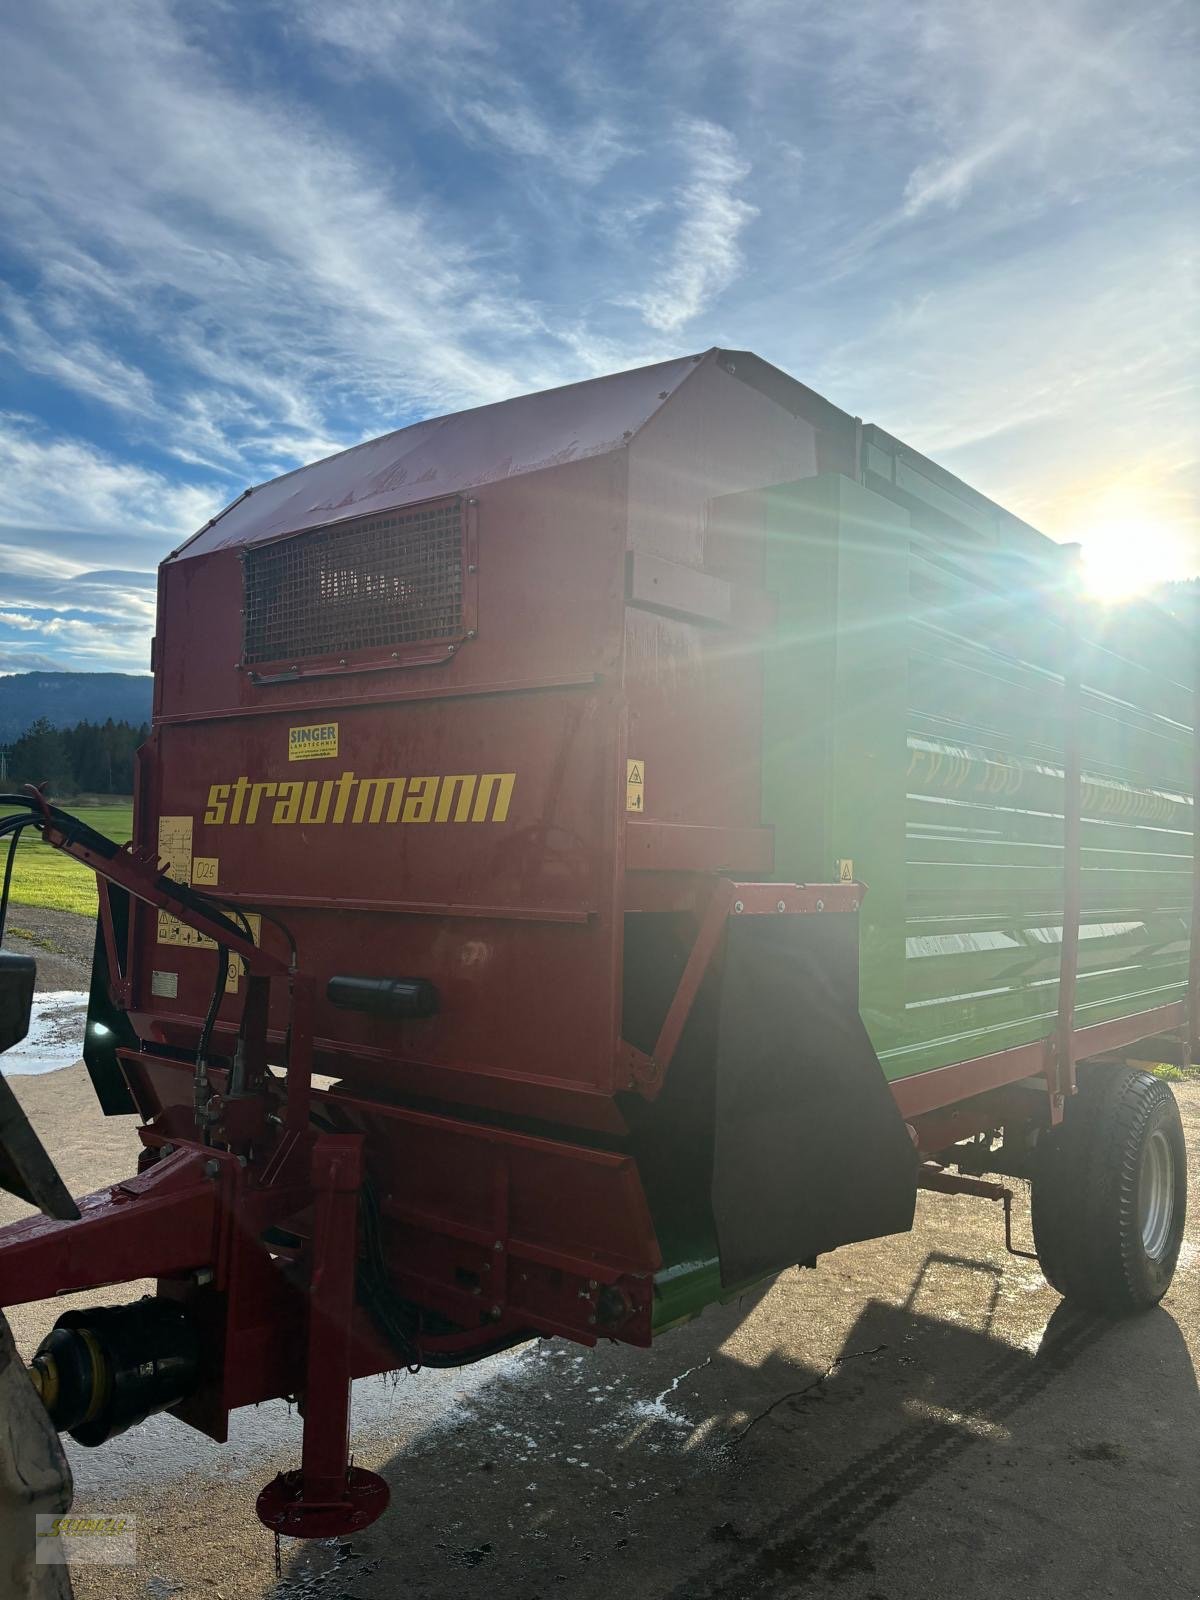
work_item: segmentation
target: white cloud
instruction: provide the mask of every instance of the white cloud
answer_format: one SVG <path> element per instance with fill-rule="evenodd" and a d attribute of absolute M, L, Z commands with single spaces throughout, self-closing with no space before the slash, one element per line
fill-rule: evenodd
<path fill-rule="evenodd" d="M 751 171 L 728 130 L 707 121 L 689 118 L 679 129 L 679 140 L 687 149 L 691 173 L 675 196 L 676 228 L 666 253 L 667 259 L 649 288 L 632 299 L 651 328 L 673 334 L 706 309 L 709 303 L 732 283 L 743 262 L 738 236 L 758 212 L 736 193 Z"/>
<path fill-rule="evenodd" d="M 69 530 L 100 534 L 119 540 L 130 533 L 161 535 L 164 544 L 190 533 L 215 514 L 230 497 L 224 488 L 184 483 L 126 461 L 120 461 L 81 441 L 64 437 L 44 437 L 21 418 L 0 413 L 0 479 L 5 485 L 0 505 L 0 528 Z M 70 574 L 58 557 L 20 549 L 13 558 L 26 567 L 53 568 L 65 576 Z M 75 572 L 87 569 L 70 563 Z"/>
<path fill-rule="evenodd" d="M 278 95 L 238 95 L 156 0 L 129 0 L 88 18 L 61 0 L 49 0 L 8 32 L 8 132 L 0 138 L 0 159 L 10 179 L 0 197 L 12 241 L 33 264 L 61 263 L 41 304 L 12 293 L 6 304 L 10 344 L 25 364 L 94 399 L 146 418 L 144 432 L 183 458 L 245 473 L 258 467 L 264 435 L 291 466 L 316 442 L 338 446 L 348 441 L 330 434 L 328 414 L 347 404 L 386 423 L 410 407 L 446 409 L 512 394 L 548 339 L 536 310 L 476 260 L 476 250 L 384 153 L 369 156 Z M 166 391 L 117 347 L 175 370 Z M 516 357 L 487 354 L 506 330 Z"/>

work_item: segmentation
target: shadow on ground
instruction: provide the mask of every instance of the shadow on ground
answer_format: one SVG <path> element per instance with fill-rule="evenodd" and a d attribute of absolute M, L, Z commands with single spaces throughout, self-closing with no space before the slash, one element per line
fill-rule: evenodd
<path fill-rule="evenodd" d="M 904 1301 L 867 1300 L 833 1358 L 807 1365 L 788 1351 L 807 1344 L 800 1329 L 781 1347 L 779 1294 L 793 1296 L 797 1323 L 805 1317 L 805 1274 L 788 1274 L 773 1293 L 712 1313 L 642 1353 L 612 1346 L 588 1353 L 556 1342 L 534 1344 L 504 1374 L 469 1397 L 447 1427 L 380 1467 L 392 1487 L 392 1510 L 375 1528 L 340 1547 L 297 1553 L 287 1562 L 276 1600 L 371 1600 L 384 1596 L 549 1600 L 553 1596 L 680 1600 L 835 1593 L 849 1600 L 891 1600 L 912 1594 L 1154 1596 L 1191 1595 L 1200 1554 L 1193 1520 L 1200 1414 L 1193 1363 L 1174 1317 L 1164 1309 L 1118 1324 L 1059 1307 L 1033 1319 L 1023 1344 L 1012 1341 L 1014 1278 L 994 1263 L 932 1250 L 920 1259 Z M 1192 1510 L 1158 1528 L 1147 1524 L 1146 1508 L 1174 1504 Z M 1037 1276 L 1016 1283 L 1041 1304 L 1047 1293 Z"/>

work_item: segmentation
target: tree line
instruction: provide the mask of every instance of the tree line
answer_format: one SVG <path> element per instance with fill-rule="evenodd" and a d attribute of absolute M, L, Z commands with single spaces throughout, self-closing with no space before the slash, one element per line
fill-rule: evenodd
<path fill-rule="evenodd" d="M 149 736 L 149 726 L 108 719 L 103 724 L 84 721 L 71 728 L 57 728 L 43 716 L 7 749 L 8 787 L 29 783 L 46 784 L 50 794 L 57 797 L 79 794 L 129 795 L 133 789 L 133 753 Z"/>

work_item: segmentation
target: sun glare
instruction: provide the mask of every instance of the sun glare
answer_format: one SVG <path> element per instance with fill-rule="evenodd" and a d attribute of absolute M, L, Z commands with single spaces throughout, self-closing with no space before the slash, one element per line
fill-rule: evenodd
<path fill-rule="evenodd" d="M 1149 589 L 1166 574 L 1153 557 L 1153 542 L 1130 530 L 1117 537 L 1092 536 L 1083 546 L 1082 561 L 1085 588 L 1092 598 L 1111 603 L 1133 598 Z"/>
<path fill-rule="evenodd" d="M 1180 575 L 1180 530 L 1168 520 L 1148 512 L 1135 495 L 1109 494 L 1081 520 L 1077 537 L 1082 546 L 1082 564 L 1085 587 L 1093 598 L 1112 604 L 1138 596 L 1163 581 Z"/>

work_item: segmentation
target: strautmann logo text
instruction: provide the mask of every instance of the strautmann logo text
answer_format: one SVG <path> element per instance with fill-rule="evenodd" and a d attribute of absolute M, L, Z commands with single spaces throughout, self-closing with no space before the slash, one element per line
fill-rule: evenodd
<path fill-rule="evenodd" d="M 229 782 L 210 785 L 203 821 L 209 825 L 334 825 L 375 823 L 502 823 L 507 820 L 516 777 L 514 772 L 403 777 L 359 777 L 352 771 L 344 771 L 337 780 L 254 780 L 244 774 Z"/>

